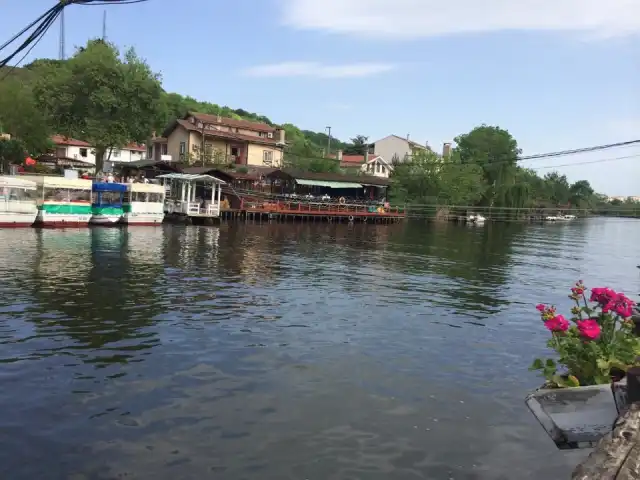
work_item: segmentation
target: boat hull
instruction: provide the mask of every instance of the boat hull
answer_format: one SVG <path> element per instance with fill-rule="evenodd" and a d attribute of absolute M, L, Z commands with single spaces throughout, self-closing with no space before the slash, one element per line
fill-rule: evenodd
<path fill-rule="evenodd" d="M 130 213 L 125 213 L 122 218 L 122 223 L 127 225 L 148 226 L 154 226 L 162 224 L 164 218 L 164 214 Z"/>
<path fill-rule="evenodd" d="M 97 215 L 92 215 L 89 222 L 91 225 L 106 226 L 113 226 L 119 224 L 121 220 L 121 215 L 103 215 L 99 214 Z"/>
<path fill-rule="evenodd" d="M 0 228 L 20 228 L 31 227 L 34 223 L 38 212 L 28 213 L 0 212 Z"/>

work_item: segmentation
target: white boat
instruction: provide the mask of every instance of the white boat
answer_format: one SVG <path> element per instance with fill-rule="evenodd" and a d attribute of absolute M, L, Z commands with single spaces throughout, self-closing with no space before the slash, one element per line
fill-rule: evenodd
<path fill-rule="evenodd" d="M 37 187 L 35 182 L 16 176 L 0 176 L 0 228 L 31 227 L 36 220 L 37 212 L 36 189 Z"/>
<path fill-rule="evenodd" d="M 124 214 L 123 205 L 123 198 L 127 190 L 127 184 L 108 182 L 94 182 L 92 186 L 92 203 L 91 207 L 92 215 L 90 221 L 92 225 L 111 226 L 117 225 L 121 221 Z"/>
<path fill-rule="evenodd" d="M 158 225 L 162 223 L 164 216 L 165 186 L 156 184 L 128 183 L 123 206 L 124 213 L 122 219 L 123 223 L 129 225 Z"/>
<path fill-rule="evenodd" d="M 37 197 L 38 211 L 35 223 L 36 226 L 51 227 L 77 227 L 88 226 L 92 214 L 91 209 L 91 202 L 92 180 L 51 176 L 36 176 L 31 179 L 37 184 Z"/>
<path fill-rule="evenodd" d="M 468 223 L 481 224 L 485 222 L 486 218 L 483 216 L 479 214 L 471 214 L 467 216 L 467 221 Z"/>

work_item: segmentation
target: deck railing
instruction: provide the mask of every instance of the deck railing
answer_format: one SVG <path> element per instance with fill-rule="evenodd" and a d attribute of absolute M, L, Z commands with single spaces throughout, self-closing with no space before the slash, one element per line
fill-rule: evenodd
<path fill-rule="evenodd" d="M 283 201 L 270 202 L 248 202 L 243 206 L 248 210 L 253 211 L 274 212 L 289 213 L 335 215 L 364 214 L 372 215 L 376 214 L 385 215 L 404 216 L 404 209 L 397 207 L 386 207 L 372 205 L 331 203 L 317 202 Z"/>

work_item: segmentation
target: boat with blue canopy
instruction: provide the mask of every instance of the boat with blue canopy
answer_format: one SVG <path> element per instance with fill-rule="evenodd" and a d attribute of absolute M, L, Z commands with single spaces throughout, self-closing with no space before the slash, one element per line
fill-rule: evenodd
<path fill-rule="evenodd" d="M 127 184 L 104 182 L 95 182 L 92 186 L 92 193 L 91 216 L 90 223 L 96 225 L 114 225 L 120 223 L 124 214 L 123 205 L 124 196 L 127 191 Z"/>

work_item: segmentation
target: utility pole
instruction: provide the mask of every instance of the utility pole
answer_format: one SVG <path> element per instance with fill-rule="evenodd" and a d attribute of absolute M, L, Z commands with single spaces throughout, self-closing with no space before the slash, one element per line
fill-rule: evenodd
<path fill-rule="evenodd" d="M 331 139 L 331 126 L 327 126 L 326 129 L 328 132 L 327 152 L 326 156 L 328 157 L 330 155 Z"/>
<path fill-rule="evenodd" d="M 106 9 L 103 13 L 103 27 L 102 38 L 103 42 L 106 42 L 106 37 L 107 39 L 106 32 L 106 22 L 107 14 Z"/>
<path fill-rule="evenodd" d="M 65 35 L 64 12 L 64 8 L 60 13 L 60 24 L 59 47 L 59 60 L 65 60 Z"/>
<path fill-rule="evenodd" d="M 201 134 L 202 138 L 201 145 L 201 150 L 202 166 L 205 166 L 205 149 L 206 145 L 205 140 L 205 124 L 203 120 L 202 123 L 202 129 Z"/>

